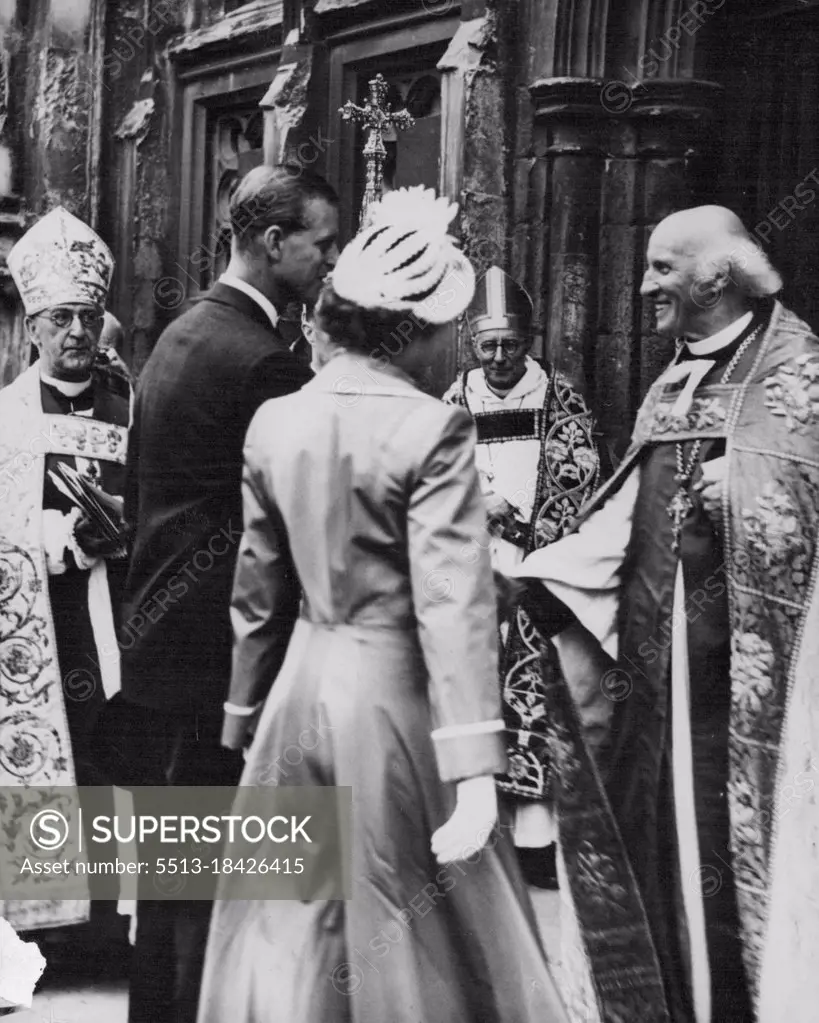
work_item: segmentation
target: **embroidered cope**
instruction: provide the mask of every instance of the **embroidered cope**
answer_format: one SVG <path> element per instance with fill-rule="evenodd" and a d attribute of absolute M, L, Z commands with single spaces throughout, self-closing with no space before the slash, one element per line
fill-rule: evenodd
<path fill-rule="evenodd" d="M 72 786 L 77 782 L 69 726 L 72 678 L 61 672 L 49 578 L 65 579 L 66 543 L 44 536 L 44 507 L 50 507 L 45 466 L 60 457 L 73 458 L 79 470 L 108 465 L 124 466 L 127 443 L 127 426 L 94 419 L 90 408 L 83 416 L 44 413 L 39 368 L 36 363 L 0 393 L 0 785 L 25 787 L 24 802 L 31 807 L 48 794 L 34 786 Z M 118 658 L 104 563 L 98 559 L 85 584 L 95 637 L 110 633 L 111 647 L 95 652 L 103 686 L 109 695 L 118 688 Z M 0 909 L 15 926 L 28 928 L 81 921 L 87 918 L 87 901 L 6 902 Z M 52 524 L 62 518 L 60 510 L 51 507 Z M 14 815 L 4 817 L 4 826 L 14 828 Z M 79 583 L 85 583 L 86 573 L 80 574 Z M 75 702 L 84 698 L 73 693 Z M 79 569 L 91 567 L 77 562 Z M 127 404 L 122 404 L 127 421 Z"/>
<path fill-rule="evenodd" d="M 599 477 L 599 462 L 593 435 L 593 420 L 583 398 L 562 374 L 547 372 L 529 357 L 523 378 L 502 398 L 488 388 L 481 368 L 467 373 L 449 389 L 443 400 L 464 406 L 475 419 L 478 435 L 476 460 L 485 493 L 504 497 L 514 510 L 514 520 L 504 522 L 490 541 L 494 568 L 509 575 L 527 554 L 561 537 L 586 501 L 592 496 Z M 549 788 L 549 725 L 545 713 L 545 672 L 557 671 L 556 665 L 542 665 L 540 639 L 523 608 L 517 608 L 501 629 L 500 671 L 510 770 L 499 783 L 508 792 L 528 800 L 541 800 Z"/>
<path fill-rule="evenodd" d="M 816 780 L 819 720 L 816 716 L 819 548 L 819 393 L 819 342 L 807 326 L 776 302 L 759 338 L 742 358 L 730 383 L 720 384 L 720 366 L 695 389 L 686 408 L 678 407 L 679 390 L 665 373 L 652 387 L 638 415 L 631 445 L 619 470 L 581 514 L 576 533 L 554 548 L 536 552 L 518 573 L 551 581 L 560 577 L 564 545 L 572 544 L 574 580 L 564 575 L 556 592 L 601 640 L 618 624 L 618 675 L 626 695 L 614 704 L 611 748 L 600 766 L 605 780 L 599 819 L 588 813 L 589 800 L 568 806 L 560 821 L 563 850 L 579 932 L 595 982 L 600 1018 L 626 1021 L 754 1018 L 760 1023 L 810 1023 L 814 1015 L 819 941 L 819 872 L 816 861 L 819 814 Z M 701 463 L 724 457 L 722 517 L 715 528 L 694 494 L 678 557 L 670 553 L 671 522 L 665 508 L 676 488 L 674 450 L 682 442 L 686 459 L 694 442 L 701 443 Z M 607 899 L 615 878 L 597 873 L 591 889 L 580 875 L 588 844 L 600 854 L 619 850 L 619 831 L 633 871 L 615 879 L 643 903 L 613 933 L 600 932 L 594 900 Z M 602 562 L 598 579 L 584 561 L 583 533 L 604 528 L 611 500 L 628 491 L 633 509 L 629 542 L 620 548 L 619 601 L 608 599 L 611 564 Z M 660 960 L 665 998 L 641 950 L 649 933 Z M 571 599 L 572 584 L 607 600 Z"/>

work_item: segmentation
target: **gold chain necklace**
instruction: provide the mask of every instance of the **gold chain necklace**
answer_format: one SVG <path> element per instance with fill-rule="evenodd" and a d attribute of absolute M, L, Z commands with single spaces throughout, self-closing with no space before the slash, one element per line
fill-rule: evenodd
<path fill-rule="evenodd" d="M 678 442 L 676 446 L 676 472 L 673 480 L 678 484 L 678 488 L 665 510 L 672 521 L 672 540 L 671 549 L 674 554 L 679 553 L 683 523 L 695 506 L 690 494 L 689 489 L 703 443 L 703 438 L 695 440 L 686 465 L 684 458 L 683 443 Z M 739 347 L 723 373 L 720 383 L 727 383 L 737 367 L 741 359 L 761 330 L 762 324 L 748 335 Z"/>

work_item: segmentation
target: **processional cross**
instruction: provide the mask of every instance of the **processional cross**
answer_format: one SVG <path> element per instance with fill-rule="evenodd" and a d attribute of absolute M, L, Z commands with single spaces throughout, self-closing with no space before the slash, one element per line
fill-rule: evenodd
<path fill-rule="evenodd" d="M 369 207 L 381 199 L 383 187 L 383 170 L 387 152 L 384 143 L 384 131 L 391 127 L 401 130 L 413 127 L 416 121 L 407 110 L 394 111 L 385 105 L 388 91 L 388 82 L 379 74 L 369 82 L 369 97 L 362 108 L 349 100 L 340 110 L 343 120 L 362 125 L 367 131 L 367 139 L 363 152 L 366 162 L 366 185 L 363 199 L 359 227 L 364 225 Z"/>

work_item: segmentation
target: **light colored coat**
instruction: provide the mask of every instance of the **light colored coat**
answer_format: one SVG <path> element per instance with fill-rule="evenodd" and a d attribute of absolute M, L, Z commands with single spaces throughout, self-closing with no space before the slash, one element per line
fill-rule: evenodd
<path fill-rule="evenodd" d="M 248 756 L 236 807 L 246 786 L 342 786 L 351 789 L 354 826 L 350 838 L 352 897 L 347 901 L 246 901 L 232 876 L 221 879 L 211 926 L 198 1023 L 415 1023 L 419 1020 L 454 1023 L 481 1018 L 486 1023 L 565 1023 L 565 1015 L 540 947 L 531 910 L 508 836 L 496 830 L 456 879 L 431 856 L 431 834 L 447 820 L 455 803 L 452 782 L 504 769 L 496 652 L 496 602 L 488 548 L 475 561 L 471 542 L 485 527 L 486 515 L 475 466 L 474 427 L 467 413 L 422 394 L 402 373 L 346 352 L 333 358 L 299 393 L 265 403 L 251 424 L 245 449 L 244 497 L 245 531 L 238 558 L 232 608 L 236 639 L 230 700 L 237 712 L 266 700 Z M 386 942 L 407 905 L 418 907 L 419 921 Z M 355 950 L 365 950 L 375 975 L 360 982 Z M 261 847 L 258 855 L 275 859 L 276 849 Z"/>
<path fill-rule="evenodd" d="M 485 513 L 474 463 L 474 427 L 467 414 L 422 393 L 398 370 L 377 368 L 375 361 L 345 353 L 337 356 L 299 393 L 266 403 L 252 422 L 246 443 L 244 480 L 245 534 L 239 553 L 232 616 L 236 639 L 230 703 L 249 706 L 266 698 L 285 653 L 291 622 L 298 612 L 297 574 L 305 594 L 301 616 L 313 624 L 416 630 L 429 676 L 434 723 L 442 730 L 499 719 L 495 594 L 488 551 L 475 564 L 471 541 L 485 529 Z M 438 735 L 435 747 L 442 779 L 451 780 L 501 769 L 504 758 L 497 730 Z"/>

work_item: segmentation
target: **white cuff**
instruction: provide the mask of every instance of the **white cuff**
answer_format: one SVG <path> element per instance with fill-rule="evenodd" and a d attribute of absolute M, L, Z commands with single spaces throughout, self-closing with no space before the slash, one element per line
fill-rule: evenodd
<path fill-rule="evenodd" d="M 95 555 L 89 555 L 84 552 L 77 542 L 74 529 L 81 515 L 81 509 L 77 508 L 70 513 L 71 525 L 68 548 L 72 552 L 77 567 L 81 570 L 89 570 L 93 568 L 100 559 Z"/>
<path fill-rule="evenodd" d="M 482 721 L 459 725 L 446 726 L 435 730 L 431 733 L 431 737 L 435 740 L 482 734 L 489 734 L 505 730 L 505 722 L 501 719 Z"/>
<path fill-rule="evenodd" d="M 234 704 L 226 701 L 223 705 L 224 712 L 243 717 L 250 716 L 258 710 L 260 703 L 250 707 Z"/>
<path fill-rule="evenodd" d="M 42 515 L 42 543 L 46 559 L 47 571 L 49 575 L 60 575 L 65 573 L 67 567 L 66 562 L 66 550 L 71 548 L 74 526 L 79 515 L 79 508 L 66 515 L 57 509 L 44 509 Z"/>

